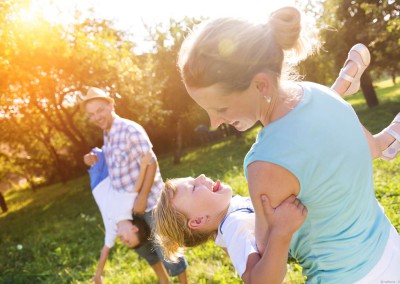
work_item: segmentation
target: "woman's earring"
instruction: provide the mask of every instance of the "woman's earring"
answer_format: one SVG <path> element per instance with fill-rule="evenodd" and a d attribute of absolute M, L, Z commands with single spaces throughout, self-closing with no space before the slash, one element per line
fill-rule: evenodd
<path fill-rule="evenodd" d="M 267 104 L 270 104 L 271 102 L 271 97 L 269 96 L 263 96 L 264 99 Z"/>

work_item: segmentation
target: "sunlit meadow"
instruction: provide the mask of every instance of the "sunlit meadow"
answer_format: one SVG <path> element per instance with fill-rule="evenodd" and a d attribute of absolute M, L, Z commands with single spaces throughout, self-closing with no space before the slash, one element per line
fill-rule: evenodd
<path fill-rule="evenodd" d="M 89 283 L 94 272 L 103 242 L 103 227 L 100 214 L 91 195 L 88 175 L 63 183 L 37 189 L 37 193 L 27 190 L 15 190 L 7 192 L 6 197 L 10 212 L 0 215 L 0 283 Z M 259 127 L 255 127 L 240 138 L 232 137 L 226 138 L 208 146 L 186 149 L 180 165 L 173 165 L 171 155 L 159 156 L 161 171 L 164 179 L 204 173 L 214 179 L 218 178 L 231 185 L 236 193 L 247 195 L 247 189 L 242 167 L 243 157 L 253 142 Z M 186 251 L 189 264 L 188 273 L 189 283 L 241 283 L 225 253 L 210 242 L 202 246 Z M 376 83 L 380 105 L 372 109 L 368 109 L 361 94 L 357 94 L 349 99 L 367 128 L 374 133 L 386 126 L 400 109 L 400 85 L 393 86 L 389 80 Z M 120 245 L 116 245 L 106 266 L 105 273 L 106 283 L 155 283 L 156 279 L 152 271 L 145 261 L 139 260 L 135 252 Z M 376 195 L 381 202 L 393 224 L 400 230 L 400 178 L 399 172 L 400 159 L 389 162 L 381 160 L 374 161 L 374 172 Z M 300 267 L 292 261 L 288 266 L 288 272 L 285 283 L 304 283 Z"/>

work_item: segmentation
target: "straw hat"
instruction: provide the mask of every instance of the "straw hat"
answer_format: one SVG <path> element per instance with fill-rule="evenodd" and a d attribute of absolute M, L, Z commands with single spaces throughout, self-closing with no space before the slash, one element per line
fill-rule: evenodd
<path fill-rule="evenodd" d="M 107 95 L 104 91 L 100 89 L 95 87 L 90 87 L 85 97 L 81 96 L 80 97 L 81 103 L 84 104 L 89 101 L 95 99 L 103 99 L 111 103 L 114 103 L 114 100 Z"/>

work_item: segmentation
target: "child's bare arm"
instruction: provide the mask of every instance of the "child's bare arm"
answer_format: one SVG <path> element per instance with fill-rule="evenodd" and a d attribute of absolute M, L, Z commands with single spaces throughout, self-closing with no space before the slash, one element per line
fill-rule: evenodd
<path fill-rule="evenodd" d="M 267 197 L 265 195 L 261 197 L 266 218 L 269 222 L 268 242 L 266 245 L 266 250 L 262 256 L 255 253 L 248 256 L 246 270 L 242 276 L 242 280 L 246 283 L 282 283 L 284 279 L 286 272 L 288 253 L 291 239 L 293 235 L 304 222 L 307 215 L 307 210 L 301 202 L 293 196 L 291 196 L 282 202 L 275 210 L 271 205 Z"/>
<path fill-rule="evenodd" d="M 255 210 L 255 231 L 257 247 L 260 254 L 262 255 L 268 242 L 266 232 L 270 231 L 269 222 L 266 218 L 261 198 L 262 195 L 267 195 L 271 205 L 275 208 L 279 206 L 282 202 L 292 195 L 296 196 L 299 192 L 300 188 L 297 178 L 287 169 L 276 164 L 262 161 L 256 161 L 247 166 L 248 174 L 248 183 L 250 196 Z M 268 179 L 268 183 L 264 182 Z"/>
<path fill-rule="evenodd" d="M 133 192 L 139 192 L 143 184 L 144 179 L 146 172 L 147 167 L 151 161 L 153 157 L 152 151 L 150 151 L 144 155 L 140 157 L 140 168 L 139 175 L 134 187 Z"/>
<path fill-rule="evenodd" d="M 102 284 L 102 275 L 104 268 L 106 262 L 109 254 L 110 248 L 109 248 L 106 246 L 104 246 L 101 252 L 97 270 L 93 278 L 95 284 Z"/>

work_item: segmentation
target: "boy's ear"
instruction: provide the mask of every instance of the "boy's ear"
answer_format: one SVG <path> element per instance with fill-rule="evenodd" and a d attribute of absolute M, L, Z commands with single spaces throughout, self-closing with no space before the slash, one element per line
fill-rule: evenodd
<path fill-rule="evenodd" d="M 135 233 L 136 233 L 140 230 L 139 229 L 136 225 L 134 225 L 131 227 L 131 231 Z"/>
<path fill-rule="evenodd" d="M 188 227 L 191 229 L 195 229 L 193 230 L 199 229 L 207 222 L 207 218 L 204 216 L 200 217 L 198 217 L 192 218 L 188 220 Z"/>

